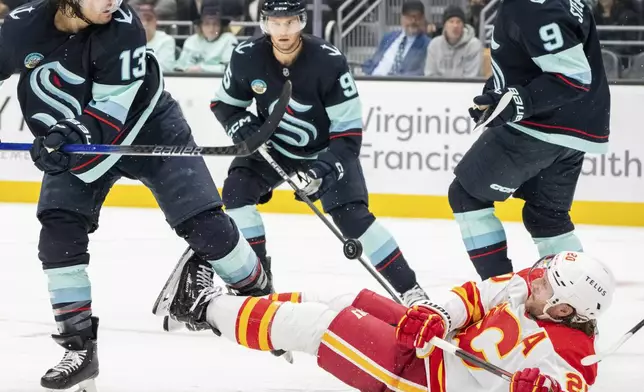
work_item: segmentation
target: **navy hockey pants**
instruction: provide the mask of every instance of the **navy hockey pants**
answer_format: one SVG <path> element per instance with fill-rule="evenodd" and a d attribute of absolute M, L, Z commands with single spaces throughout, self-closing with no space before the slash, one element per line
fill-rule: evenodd
<path fill-rule="evenodd" d="M 345 237 L 356 238 L 361 241 L 365 253 L 376 270 L 386 278 L 398 292 L 404 293 L 416 284 L 415 272 L 408 265 L 394 238 L 385 227 L 380 224 L 368 209 L 368 191 L 360 162 L 357 158 L 354 162 L 344 164 L 345 176 L 326 192 L 320 199 L 324 211 L 328 213 Z M 244 236 L 262 260 L 266 260 L 266 239 L 263 222 L 255 204 L 269 202 L 273 190 L 284 181 L 277 173 L 258 153 L 247 157 L 236 157 L 231 164 L 223 189 L 223 198 L 227 212 L 235 221 Z M 298 172 L 307 172 L 311 160 L 293 160 L 272 150 L 271 154 L 276 161 L 290 176 Z"/>
<path fill-rule="evenodd" d="M 171 227 L 186 240 L 198 256 L 210 261 L 218 274 L 228 283 L 232 284 L 246 280 L 250 276 L 262 271 L 256 255 L 241 235 L 233 220 L 224 213 L 221 198 L 203 159 L 198 157 L 148 157 L 124 156 L 104 175 L 94 182 L 86 183 L 69 173 L 52 176 L 46 174 L 43 179 L 37 214 L 42 226 L 39 244 L 39 257 L 47 277 L 51 301 L 58 328 L 61 333 L 89 333 L 91 310 L 91 285 L 86 269 L 90 259 L 88 251 L 89 234 L 97 230 L 101 208 L 110 189 L 118 179 L 123 177 L 140 180 L 153 194 Z M 163 104 L 158 105 L 156 111 L 136 139 L 137 144 L 195 145 L 190 129 L 177 103 L 167 95 Z M 123 222 L 123 233 L 127 236 L 128 222 Z M 214 261 L 221 261 L 222 269 L 216 269 Z"/>

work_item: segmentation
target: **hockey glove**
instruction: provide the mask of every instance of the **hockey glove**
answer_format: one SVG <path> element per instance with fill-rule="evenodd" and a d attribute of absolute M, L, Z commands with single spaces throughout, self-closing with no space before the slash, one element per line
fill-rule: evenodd
<path fill-rule="evenodd" d="M 342 164 L 337 157 L 330 151 L 320 153 L 317 160 L 312 163 L 309 169 L 306 173 L 306 176 L 309 181 L 307 185 L 302 190 L 312 202 L 317 200 L 340 180 L 344 177 L 344 169 Z M 296 200 L 303 201 L 296 193 L 295 196 Z"/>
<path fill-rule="evenodd" d="M 515 372 L 511 380 L 509 391 L 512 392 L 562 392 L 563 390 L 560 384 L 550 376 L 545 375 L 540 373 L 539 369 L 535 368 L 528 368 Z"/>
<path fill-rule="evenodd" d="M 422 356 L 428 356 L 431 350 L 426 350 L 426 346 L 433 337 L 443 338 L 446 334 L 448 328 L 443 317 L 435 311 L 422 305 L 416 305 L 409 308 L 406 313 L 401 319 L 395 329 L 395 337 L 398 344 L 409 349 L 421 349 L 416 352 L 422 351 Z"/>
<path fill-rule="evenodd" d="M 262 124 L 258 117 L 248 111 L 244 111 L 233 118 L 228 124 L 226 131 L 229 137 L 231 137 L 235 144 L 242 142 L 257 132 Z"/>
<path fill-rule="evenodd" d="M 493 112 L 504 94 L 509 91 L 513 93 L 513 98 L 503 111 L 488 124 L 489 127 L 493 127 L 500 126 L 509 122 L 517 122 L 532 115 L 532 109 L 531 100 L 526 89 L 520 86 L 513 86 L 498 90 L 489 90 L 473 99 L 474 104 L 477 106 L 469 109 L 470 116 L 478 123 L 486 110 Z"/>
<path fill-rule="evenodd" d="M 57 175 L 65 172 L 76 166 L 79 156 L 63 152 L 58 149 L 67 144 L 84 144 L 88 143 L 90 133 L 84 125 L 75 119 L 67 119 L 59 122 L 49 129 L 46 136 L 40 136 L 35 139 L 30 150 L 30 154 L 33 162 L 38 169 L 50 175 Z"/>

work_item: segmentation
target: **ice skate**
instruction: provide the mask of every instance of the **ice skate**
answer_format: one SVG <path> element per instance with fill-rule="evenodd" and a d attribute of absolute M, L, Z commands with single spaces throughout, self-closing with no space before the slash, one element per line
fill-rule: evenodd
<path fill-rule="evenodd" d="M 92 316 L 92 327 L 93 337 L 88 339 L 78 334 L 58 335 L 52 335 L 53 339 L 66 350 L 64 355 L 59 363 L 47 371 L 41 379 L 41 385 L 47 391 L 90 392 L 97 392 L 94 380 L 98 375 L 99 371 L 99 365 L 97 353 L 97 341 L 96 341 L 98 322 L 98 318 Z"/>
<path fill-rule="evenodd" d="M 206 320 L 206 310 L 210 300 L 224 293 L 224 287 L 220 286 L 215 286 L 213 281 L 214 271 L 210 263 L 195 256 L 190 262 L 185 263 L 182 269 L 175 272 L 177 279 L 176 290 L 171 294 L 168 312 L 171 319 L 177 322 L 182 323 L 190 330 L 197 331 L 212 329 Z M 174 281 L 174 276 L 170 278 Z"/>
<path fill-rule="evenodd" d="M 179 260 L 167 281 L 166 281 L 153 306 L 152 313 L 158 316 L 167 315 L 168 310 L 181 276 L 181 272 L 187 261 L 191 259 L 194 256 L 194 252 L 189 246 Z"/>
<path fill-rule="evenodd" d="M 405 306 L 410 307 L 419 302 L 429 300 L 429 298 L 423 289 L 417 284 L 413 286 L 413 287 L 402 294 L 402 301 Z"/>

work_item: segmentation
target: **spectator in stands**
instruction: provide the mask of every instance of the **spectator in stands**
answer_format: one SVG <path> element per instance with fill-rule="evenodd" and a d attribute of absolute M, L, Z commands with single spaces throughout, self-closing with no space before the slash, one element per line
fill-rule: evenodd
<path fill-rule="evenodd" d="M 476 77 L 481 75 L 483 52 L 483 45 L 475 35 L 473 27 L 465 23 L 465 14 L 462 8 L 451 4 L 445 10 L 443 16 L 443 30 L 442 35 L 433 39 L 429 45 L 425 68 L 425 75 L 430 77 L 461 78 Z"/>
<path fill-rule="evenodd" d="M 147 43 L 147 47 L 153 50 L 161 66 L 163 72 L 169 72 L 174 70 L 176 59 L 176 53 L 177 49 L 175 39 L 163 31 L 157 29 L 157 17 L 153 3 L 142 3 L 133 8 L 135 8 L 144 27 L 146 32 Z"/>
<path fill-rule="evenodd" d="M 609 25 L 616 26 L 639 25 L 639 18 L 634 9 L 634 5 L 627 0 L 599 0 L 594 10 L 596 25 Z M 598 31 L 600 41 L 614 40 L 615 41 L 633 41 L 638 40 L 638 31 Z M 607 49 L 617 54 L 622 56 L 622 62 L 624 68 L 628 63 L 628 56 L 641 52 L 641 47 L 637 46 L 621 45 L 602 45 L 602 49 Z"/>
<path fill-rule="evenodd" d="M 237 38 L 230 31 L 229 27 L 230 19 L 222 17 L 220 6 L 211 0 L 204 0 L 196 33 L 187 38 L 175 67 L 178 71 L 193 72 L 216 72 L 223 73 L 230 60 L 233 51 L 238 42 Z"/>
<path fill-rule="evenodd" d="M 468 8 L 467 17 L 466 23 L 470 25 L 474 28 L 475 34 L 479 31 L 480 24 L 480 20 L 481 12 L 485 6 L 489 3 L 489 0 L 470 0 L 468 4 Z"/>
<path fill-rule="evenodd" d="M 135 8 L 142 4 L 152 4 L 154 8 L 156 15 L 159 20 L 177 20 L 177 0 L 127 0 L 128 4 Z"/>
<path fill-rule="evenodd" d="M 368 75 L 411 75 L 422 76 L 424 68 L 428 45 L 431 39 L 426 32 L 426 23 L 423 3 L 417 0 L 408 0 L 402 5 L 401 30 L 388 33 L 383 37 L 373 57 L 365 62 L 362 67 L 364 73 Z"/>

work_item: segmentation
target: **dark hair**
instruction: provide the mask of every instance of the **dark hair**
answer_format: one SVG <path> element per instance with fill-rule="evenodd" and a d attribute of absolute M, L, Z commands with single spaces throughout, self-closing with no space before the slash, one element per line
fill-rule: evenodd
<path fill-rule="evenodd" d="M 80 19 L 89 24 L 93 24 L 83 14 L 81 4 L 79 0 L 50 0 L 54 7 L 56 7 L 65 17 L 72 18 L 76 17 Z"/>
<path fill-rule="evenodd" d="M 572 321 L 575 315 L 576 315 L 576 311 L 573 311 L 573 313 L 562 320 L 562 324 L 574 329 L 581 331 L 587 335 L 587 336 L 592 337 L 597 334 L 597 325 L 596 320 L 590 320 L 586 322 L 576 322 Z"/>

